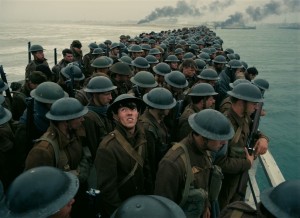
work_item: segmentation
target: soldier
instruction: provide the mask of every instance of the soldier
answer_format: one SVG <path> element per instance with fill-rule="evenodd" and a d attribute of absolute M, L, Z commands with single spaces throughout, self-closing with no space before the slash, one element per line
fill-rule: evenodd
<path fill-rule="evenodd" d="M 149 56 L 148 54 L 145 58 L 148 62 L 150 64 L 149 71 L 150 72 L 154 75 L 153 68 L 154 67 L 160 62 L 155 58 L 155 56 L 149 54 Z"/>
<path fill-rule="evenodd" d="M 162 63 L 157 64 L 153 69 L 153 70 L 155 74 L 155 79 L 157 82 L 159 87 L 165 87 L 167 85 L 164 79 L 164 76 L 172 71 L 171 70 L 171 69 L 169 65 L 165 63 L 162 62 Z"/>
<path fill-rule="evenodd" d="M 91 96 L 87 106 L 90 112 L 85 115 L 84 125 L 86 130 L 87 137 L 86 135 L 87 140 L 89 140 L 92 147 L 90 147 L 93 159 L 95 158 L 97 149 L 104 136 L 113 131 L 114 127 L 113 122 L 107 118 L 107 109 L 112 99 L 112 91 L 116 89 L 117 87 L 113 85 L 110 79 L 104 76 L 96 76 L 91 79 L 88 84 L 83 90 Z"/>
<path fill-rule="evenodd" d="M 73 58 L 74 62 L 77 62 L 78 66 L 82 67 L 83 65 L 83 58 L 82 49 L 81 51 L 82 46 L 81 42 L 78 40 L 73 40 L 70 46 L 70 48 L 73 53 Z"/>
<path fill-rule="evenodd" d="M 44 50 L 42 46 L 40 45 L 32 45 L 29 50 L 31 54 L 32 54 L 34 59 L 26 66 L 25 73 L 25 80 L 27 79 L 32 71 L 35 71 L 37 66 L 42 64 L 47 66 L 49 67 L 47 60 L 44 56 Z"/>
<path fill-rule="evenodd" d="M 176 105 L 176 101 L 173 97 L 171 92 L 164 88 L 154 88 L 148 93 L 143 96 L 143 101 L 149 106 L 140 118 L 145 130 L 148 148 L 149 160 L 151 168 L 153 181 L 155 178 L 158 167 L 159 162 L 171 146 L 170 134 L 164 122 L 164 117 L 168 115 L 169 111 Z"/>
<path fill-rule="evenodd" d="M 130 55 L 129 55 L 133 60 L 138 57 L 142 57 L 143 53 L 142 47 L 140 45 L 132 44 L 132 45 L 128 47 L 128 50 Z"/>
<path fill-rule="evenodd" d="M 79 191 L 75 197 L 76 201 L 74 205 L 73 217 L 82 217 L 83 209 L 87 206 L 84 198 L 87 187 L 87 181 L 92 164 L 92 157 L 91 152 L 88 146 L 82 144 L 81 138 L 86 136 L 86 133 L 82 123 L 84 119 L 83 117 L 88 111 L 87 107 L 84 107 L 76 98 L 61 98 L 53 103 L 49 112 L 47 112 L 46 116 L 50 121 L 50 125 L 47 131 L 38 139 L 33 147 L 28 154 L 25 163 L 25 170 L 27 170 L 39 166 L 52 166 L 65 171 L 70 171 L 78 177 L 80 183 L 80 187 Z"/>
<path fill-rule="evenodd" d="M 151 55 L 155 56 L 155 57 L 160 63 L 161 59 L 161 54 L 162 52 L 157 48 L 153 48 L 151 49 L 150 49 L 148 54 Z"/>
<path fill-rule="evenodd" d="M 180 130 L 177 135 L 178 137 L 176 141 L 179 141 L 186 137 L 192 130 L 188 122 L 188 118 L 190 115 L 201 111 L 201 110 L 211 108 L 214 104 L 215 103 L 214 96 L 218 94 L 210 84 L 204 83 L 194 85 L 191 89 L 191 90 L 188 95 L 191 99 L 191 103 L 185 107 L 185 108 L 182 114 L 179 119 L 178 124 L 178 129 L 181 129 Z"/>
<path fill-rule="evenodd" d="M 110 69 L 110 71 L 111 79 L 114 85 L 117 86 L 117 90 L 116 88 L 112 93 L 113 100 L 117 98 L 119 95 L 127 93 L 132 87 L 132 85 L 130 81 L 130 77 L 134 74 L 133 73 L 129 65 L 125 63 L 119 62 L 114 64 L 113 64 Z"/>
<path fill-rule="evenodd" d="M 221 185 L 222 174 L 218 166 L 213 165 L 213 161 L 210 152 L 218 152 L 226 142 L 233 136 L 234 132 L 230 123 L 222 113 L 211 109 L 206 109 L 191 115 L 188 120 L 189 124 L 193 131 L 179 143 L 175 143 L 160 162 L 158 171 L 156 177 L 155 190 L 154 194 L 166 197 L 172 200 L 176 203 L 181 206 L 187 216 L 194 214 L 192 217 L 210 217 L 209 201 L 217 198 L 219 189 Z M 214 181 L 210 181 L 210 173 L 217 173 L 218 177 Z"/>
<path fill-rule="evenodd" d="M 148 164 L 147 143 L 143 127 L 138 122 L 139 111 L 144 101 L 127 94 L 122 94 L 115 99 L 108 109 L 107 114 L 109 118 L 113 118 L 116 123 L 115 130 L 105 137 L 100 144 L 97 153 L 94 164 L 95 164 L 97 175 L 97 187 L 102 193 L 99 206 L 101 208 L 103 217 L 109 217 L 121 204 L 125 200 L 135 195 L 146 194 L 150 194 L 150 191 L 146 190 L 152 190 L 150 169 Z"/>
<path fill-rule="evenodd" d="M 178 59 L 180 64 L 183 60 L 183 58 L 184 50 L 181 48 L 176 48 L 178 49 L 175 49 L 174 54 Z"/>
<path fill-rule="evenodd" d="M 256 135 L 257 139 L 254 146 L 253 144 L 254 152 L 251 156 L 245 148 L 246 147 L 252 124 L 252 121 L 249 116 L 256 110 L 258 102 L 262 102 L 263 100 L 260 90 L 254 85 L 250 83 L 240 83 L 233 88 L 232 91 L 228 91 L 228 93 L 231 97 L 231 108 L 226 113 L 227 118 L 229 119 L 235 130 L 235 135 L 229 142 L 227 151 L 225 155 L 220 157 L 216 160 L 216 164 L 220 166 L 224 174 L 224 178 L 222 187 L 219 198 L 220 207 L 221 209 L 231 202 L 244 199 L 246 188 L 246 184 L 248 180 L 247 173 L 251 167 L 256 156 L 266 153 L 268 146 L 268 139 L 265 135 L 258 131 Z"/>
<path fill-rule="evenodd" d="M 24 172 L 15 179 L 11 185 L 6 195 L 6 200 L 2 208 L 0 206 L 0 214 L 2 218 L 27 217 L 34 217 L 39 218 L 43 217 L 62 218 L 70 217 L 72 206 L 75 202 L 74 197 L 79 187 L 78 179 L 73 174 L 59 170 L 53 167 L 43 166 L 41 167 L 37 167 L 31 170 Z"/>
<path fill-rule="evenodd" d="M 119 56 L 120 52 L 120 44 L 118 43 L 112 43 L 111 47 L 110 48 L 109 57 L 113 60 L 113 64 L 119 61 L 118 60 L 118 59 L 120 55 Z"/>
<path fill-rule="evenodd" d="M 132 62 L 132 63 L 134 74 L 138 73 L 140 71 L 148 71 L 148 70 L 150 67 L 150 65 L 146 58 L 140 57 L 135 58 Z"/>
<path fill-rule="evenodd" d="M 91 42 L 93 43 L 90 43 L 88 47 L 89 47 L 90 51 L 86 54 L 83 57 L 83 70 L 84 68 L 83 72 L 86 78 L 90 76 L 93 72 L 93 68 L 91 66 L 92 61 L 93 57 L 93 53 L 94 49 L 98 48 L 98 46 L 95 42 Z"/>
<path fill-rule="evenodd" d="M 64 91 L 68 93 L 70 97 L 74 97 L 75 95 L 75 90 L 78 90 L 82 88 L 82 82 L 85 78 L 85 77 L 80 68 L 76 63 L 70 63 L 64 68 L 62 68 L 59 79 L 57 83 L 59 85 L 62 87 Z"/>
<path fill-rule="evenodd" d="M 0 181 L 2 181 L 4 188 L 5 192 L 6 191 L 9 185 L 17 175 L 18 173 L 15 163 L 14 158 L 15 160 L 14 143 L 14 133 L 11 126 L 10 121 L 12 117 L 12 116 L 11 112 L 7 109 L 0 105 L 0 133 L 1 137 L 0 144 Z"/>
<path fill-rule="evenodd" d="M 194 61 L 197 67 L 196 73 L 198 77 L 200 74 L 207 66 L 205 62 L 205 61 L 202 60 L 198 58 L 197 57 Z"/>
<path fill-rule="evenodd" d="M 180 60 L 176 57 L 178 56 L 172 55 L 168 55 L 168 57 L 163 61 L 169 65 L 172 71 L 178 70 Z"/>
<path fill-rule="evenodd" d="M 15 135 L 16 149 L 17 160 L 17 164 L 22 171 L 24 167 L 24 162 L 26 158 L 28 153 L 31 149 L 33 144 L 33 140 L 37 139 L 43 135 L 47 130 L 49 126 L 49 120 L 44 116 L 49 110 L 52 103 L 61 98 L 69 96 L 58 84 L 51 82 L 42 82 L 36 89 L 32 90 L 30 94 L 31 98 L 26 101 L 27 107 L 20 119 L 16 129 Z"/>
<path fill-rule="evenodd" d="M 130 94 L 138 98 L 142 99 L 143 95 L 147 93 L 152 89 L 156 87 L 157 87 L 158 83 L 155 80 L 154 75 L 147 71 L 140 71 L 134 76 L 130 78 L 130 80 L 133 84 L 132 89 L 128 91 L 128 94 Z"/>
<path fill-rule="evenodd" d="M 258 74 L 258 70 L 254 67 L 250 67 L 246 69 L 245 74 L 245 78 L 250 81 L 254 80 L 255 78 Z"/>
<path fill-rule="evenodd" d="M 213 66 L 212 66 L 214 70 L 218 73 L 218 75 L 222 72 L 224 68 L 226 63 L 227 63 L 226 59 L 223 55 L 219 55 L 217 56 L 212 60 Z"/>
<path fill-rule="evenodd" d="M 9 88 L 9 87 L 0 77 L 0 96 L 4 97 L 3 98 L 3 102 L 0 104 L 4 107 L 11 111 L 12 102 L 9 98 L 8 96 L 3 96 L 3 92 L 8 90 Z"/>
<path fill-rule="evenodd" d="M 30 92 L 43 82 L 47 81 L 47 78 L 42 72 L 38 71 L 33 71 L 29 76 L 22 87 L 20 91 L 16 92 L 14 92 L 11 111 L 12 112 L 13 120 L 14 120 L 18 121 L 26 108 L 26 98 L 30 97 Z"/>
<path fill-rule="evenodd" d="M 198 79 L 196 73 L 197 66 L 196 65 L 193 59 L 187 59 L 183 61 L 179 68 L 179 72 L 180 70 L 184 75 L 186 79 L 188 82 L 188 87 L 192 87 L 196 82 L 197 84 Z"/>
<path fill-rule="evenodd" d="M 73 53 L 70 49 L 66 48 L 62 51 L 63 58 L 59 61 L 59 63 L 52 67 L 53 76 L 52 80 L 53 82 L 57 82 L 58 81 L 60 72 L 62 68 L 66 67 L 69 63 L 73 62 Z"/>

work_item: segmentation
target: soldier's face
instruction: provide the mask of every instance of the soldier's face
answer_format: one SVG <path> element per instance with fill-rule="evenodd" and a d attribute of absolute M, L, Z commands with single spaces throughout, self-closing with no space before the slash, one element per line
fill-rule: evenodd
<path fill-rule="evenodd" d="M 206 108 L 210 108 L 215 102 L 214 98 L 212 97 L 214 96 L 210 96 L 206 101 Z"/>
<path fill-rule="evenodd" d="M 97 103 L 102 106 L 108 105 L 111 101 L 112 99 L 111 92 L 106 92 L 104 93 L 100 93 L 96 94 L 96 102 L 94 103 Z"/>
<path fill-rule="evenodd" d="M 129 109 L 131 108 L 126 107 L 122 107 L 118 109 L 117 120 L 118 121 L 127 129 L 130 130 L 134 130 L 135 126 L 137 122 L 139 113 L 138 114 L 137 108 Z"/>
<path fill-rule="evenodd" d="M 223 145 L 227 143 L 227 141 L 213 140 L 208 140 L 207 146 L 207 150 L 214 151 L 215 151 L 215 152 L 220 150 Z"/>
<path fill-rule="evenodd" d="M 44 52 L 42 51 L 37 51 L 36 54 L 35 54 L 37 59 L 39 60 L 43 60 L 44 58 Z"/>
<path fill-rule="evenodd" d="M 64 56 L 64 60 L 69 63 L 73 62 L 73 54 L 68 53 Z"/>
<path fill-rule="evenodd" d="M 68 120 L 69 128 L 75 130 L 79 129 L 82 125 L 82 123 L 84 120 L 84 118 L 82 117 L 78 117 L 80 118 L 73 119 L 69 121 Z"/>
<path fill-rule="evenodd" d="M 249 115 L 253 113 L 254 113 L 257 108 L 258 104 L 254 102 L 247 102 L 247 112 Z"/>
<path fill-rule="evenodd" d="M 71 201 L 57 212 L 57 213 L 53 215 L 53 217 L 60 218 L 69 218 L 72 216 L 70 216 L 73 203 L 74 205 L 75 200 L 73 199 L 71 199 Z"/>

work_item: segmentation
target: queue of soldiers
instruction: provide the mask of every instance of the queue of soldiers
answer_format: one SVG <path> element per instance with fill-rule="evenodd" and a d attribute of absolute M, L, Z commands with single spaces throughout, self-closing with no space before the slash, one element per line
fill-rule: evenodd
<path fill-rule="evenodd" d="M 0 178 L 8 195 L 15 189 L 9 186 L 16 177 L 41 166 L 51 166 L 76 175 L 79 184 L 67 203 L 74 197 L 69 206 L 72 217 L 93 217 L 99 213 L 104 217 L 124 217 L 115 211 L 127 200 L 135 196 L 146 195 L 160 196 L 167 198 L 181 207 L 187 217 L 218 217 L 221 210 L 231 203 L 244 200 L 247 180 L 241 185 L 243 176 L 252 166 L 255 158 L 267 152 L 269 139 L 260 131 L 256 131 L 253 155 L 245 149 L 252 125 L 252 120 L 259 103 L 263 101 L 263 94 L 269 87 L 268 81 L 260 78 L 254 79 L 258 74 L 256 67 L 249 67 L 232 48 L 222 49 L 223 40 L 205 26 L 149 33 L 141 33 L 138 37 L 120 36 L 120 42 L 113 43 L 109 40 L 99 44 L 89 43 L 89 53 L 82 55 L 82 43 L 75 39 L 70 46 L 62 51 L 63 59 L 50 69 L 43 52 L 44 48 L 40 45 L 33 45 L 29 48 L 34 59 L 26 66 L 25 81 L 21 87 L 14 88 L 12 100 L 0 95 L 1 104 L 0 109 L 1 141 Z M 24 203 L 8 204 L 7 217 L 17 217 L 40 209 L 36 199 L 24 209 Z M 58 195 L 52 187 L 62 182 L 49 177 L 51 184 L 46 191 Z M 0 80 L 0 92 L 10 89 L 7 84 Z M 32 189 L 39 188 L 34 180 Z M 54 215 L 54 210 L 46 216 Z M 263 110 L 260 115 L 266 115 Z"/>

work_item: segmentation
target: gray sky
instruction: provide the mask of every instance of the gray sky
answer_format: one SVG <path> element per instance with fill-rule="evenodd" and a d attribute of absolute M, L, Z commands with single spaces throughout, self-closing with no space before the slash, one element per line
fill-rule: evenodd
<path fill-rule="evenodd" d="M 109 21 L 146 21 L 153 20 L 164 17 L 166 14 L 178 16 L 179 13 L 185 18 L 196 19 L 203 21 L 224 21 L 229 18 L 236 18 L 236 12 L 245 23 L 259 23 L 282 22 L 285 20 L 288 22 L 300 22 L 300 0 L 205 0 L 182 0 L 181 2 L 177 0 L 76 0 L 16 0 L 0 0 L 0 21 L 19 20 L 39 21 L 50 20 L 94 20 L 102 22 Z"/>

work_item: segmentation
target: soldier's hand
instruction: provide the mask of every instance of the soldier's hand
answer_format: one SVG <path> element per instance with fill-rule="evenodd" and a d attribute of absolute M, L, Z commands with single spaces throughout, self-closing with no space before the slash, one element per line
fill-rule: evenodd
<path fill-rule="evenodd" d="M 263 138 L 259 138 L 256 143 L 255 146 L 255 155 L 262 155 L 266 153 L 268 148 L 268 143 L 267 139 L 262 137 Z"/>
<path fill-rule="evenodd" d="M 211 216 L 211 215 L 209 207 L 206 207 L 203 213 L 202 218 L 210 218 Z"/>
<path fill-rule="evenodd" d="M 252 167 L 254 160 L 255 156 L 254 155 L 250 155 L 248 152 L 247 148 L 245 146 L 245 149 L 246 159 L 250 161 Z"/>

